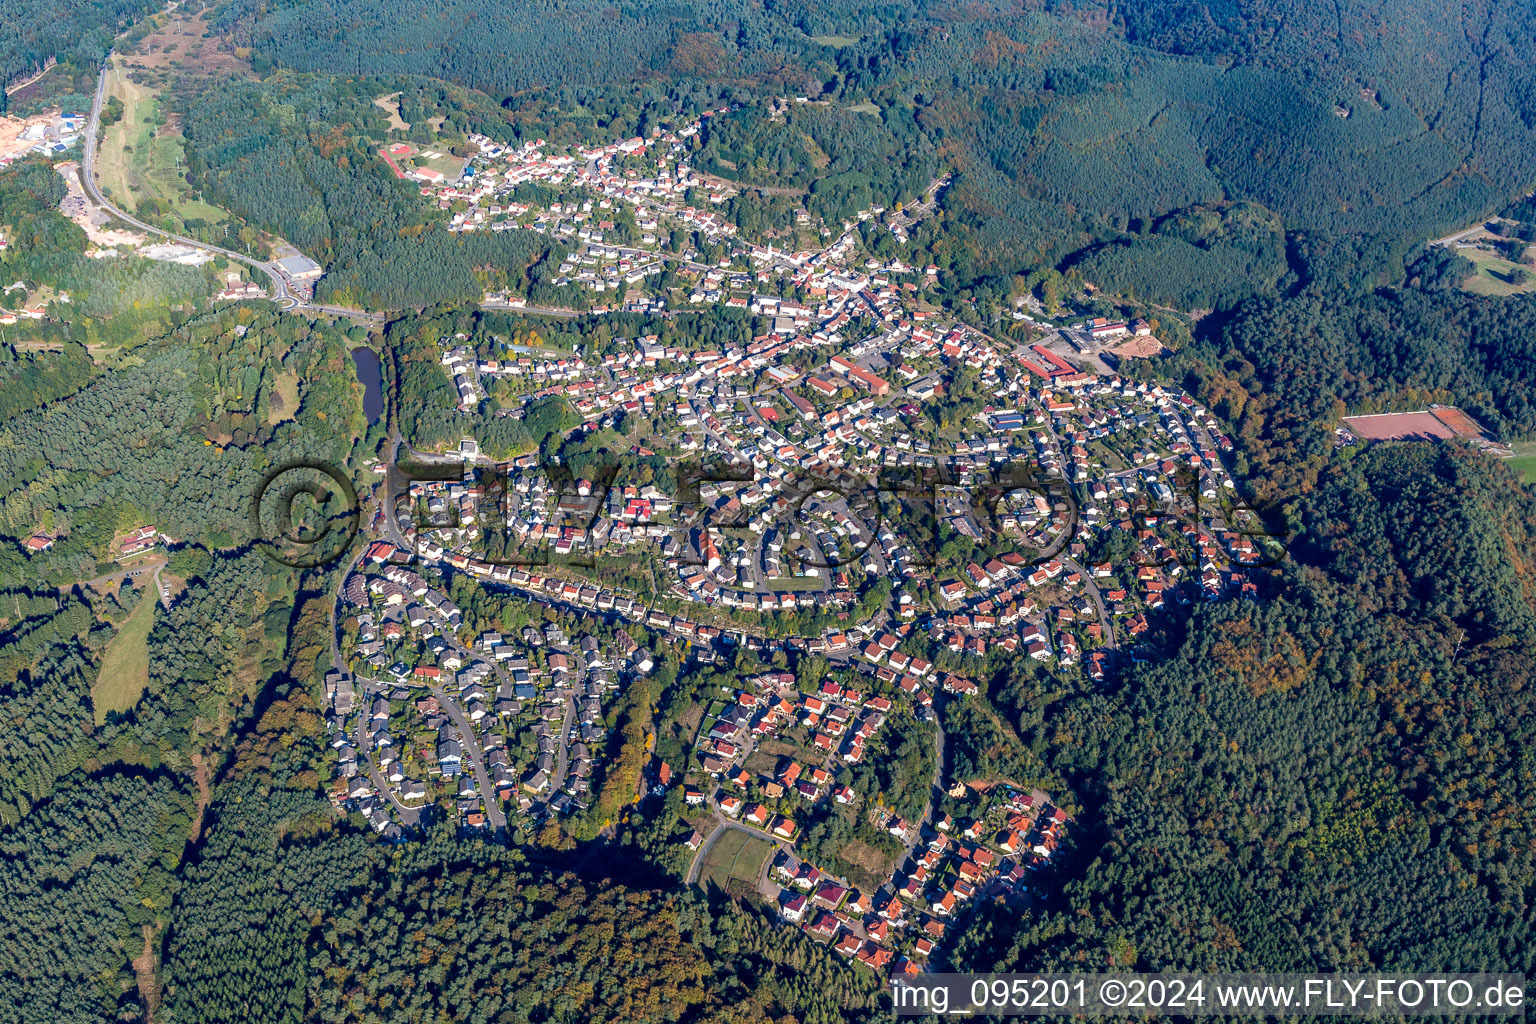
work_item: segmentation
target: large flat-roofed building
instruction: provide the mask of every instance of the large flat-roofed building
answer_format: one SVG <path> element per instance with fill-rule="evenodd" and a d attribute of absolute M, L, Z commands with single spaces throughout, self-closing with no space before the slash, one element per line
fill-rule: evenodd
<path fill-rule="evenodd" d="M 323 270 L 317 263 L 301 255 L 297 255 L 282 258 L 277 261 L 278 265 L 287 276 L 296 281 L 312 280 L 322 276 Z"/>

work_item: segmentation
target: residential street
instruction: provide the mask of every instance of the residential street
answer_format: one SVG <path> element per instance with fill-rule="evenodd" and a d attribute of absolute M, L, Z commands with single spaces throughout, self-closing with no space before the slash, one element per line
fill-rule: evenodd
<path fill-rule="evenodd" d="M 465 759 L 472 762 L 477 786 L 488 818 L 498 833 L 505 829 L 506 820 L 497 800 L 484 761 L 484 753 L 479 743 L 475 732 L 457 701 L 445 693 L 440 685 L 429 688 L 458 730 L 463 744 Z"/>
<path fill-rule="evenodd" d="M 414 827 L 418 824 L 422 809 L 407 806 L 398 799 L 379 768 L 374 758 L 367 729 L 369 721 L 368 714 L 360 713 L 357 717 L 354 746 L 358 757 L 366 766 L 369 778 L 381 798 L 386 799 L 393 805 L 404 827 Z M 357 680 L 366 686 L 359 693 L 360 699 L 366 699 L 364 695 L 368 693 L 367 687 L 376 687 L 382 685 L 374 681 Z"/>

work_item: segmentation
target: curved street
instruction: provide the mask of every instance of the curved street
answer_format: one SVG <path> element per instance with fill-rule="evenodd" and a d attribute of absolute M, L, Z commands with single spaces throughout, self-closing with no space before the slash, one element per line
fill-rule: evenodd
<path fill-rule="evenodd" d="M 147 223 L 112 203 L 100 190 L 95 178 L 95 164 L 99 139 L 101 109 L 104 103 L 110 66 L 110 55 L 102 64 L 84 138 L 84 153 L 82 165 L 82 183 L 86 192 L 96 204 L 119 219 L 144 232 L 181 244 L 217 253 L 263 274 L 271 281 L 273 299 L 287 311 L 304 310 L 382 322 L 387 318 L 383 315 L 345 307 L 313 303 L 302 299 L 291 291 L 288 280 L 276 266 L 223 247 L 163 230 Z"/>
<path fill-rule="evenodd" d="M 388 315 L 354 308 L 313 302 L 301 298 L 291 290 L 290 283 L 277 266 L 220 246 L 163 230 L 145 222 L 110 201 L 100 190 L 95 177 L 95 163 L 99 141 L 100 113 L 105 100 L 110 54 L 100 70 L 84 140 L 82 171 L 83 186 L 92 201 L 115 217 L 141 231 L 177 243 L 213 252 L 260 272 L 271 281 L 271 298 L 285 310 L 323 313 L 380 323 L 388 319 Z M 480 303 L 484 309 L 569 319 L 583 315 L 581 311 L 531 306 L 516 307 L 505 303 Z"/>
<path fill-rule="evenodd" d="M 123 210 L 108 200 L 99 189 L 95 176 L 95 163 L 100 125 L 100 116 L 105 97 L 110 66 L 109 59 L 103 61 L 84 138 L 84 149 L 82 181 L 83 187 L 95 203 L 120 219 L 140 230 L 182 244 L 214 252 L 261 272 L 272 281 L 275 300 L 289 309 L 302 305 L 301 301 L 289 291 L 286 280 L 274 266 L 258 261 L 234 251 L 162 230 L 146 223 Z"/>

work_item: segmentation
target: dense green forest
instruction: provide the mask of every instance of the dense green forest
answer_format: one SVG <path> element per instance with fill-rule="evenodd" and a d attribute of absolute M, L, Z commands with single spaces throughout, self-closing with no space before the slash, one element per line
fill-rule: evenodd
<path fill-rule="evenodd" d="M 0 305 L 13 309 L 45 287 L 54 294 L 47 323 L 17 330 L 34 332 L 41 338 L 93 343 L 121 344 L 159 335 L 182 321 L 198 300 L 213 292 L 212 280 L 204 270 L 129 256 L 101 259 L 86 257 L 87 239 L 84 231 L 57 211 L 66 190 L 64 178 L 45 158 L 32 156 L 0 170 L 0 227 L 11 244 L 0 255 L 0 270 L 7 286 L 20 282 L 25 288 L 6 291 Z"/>
<path fill-rule="evenodd" d="M 798 932 L 776 928 L 729 904 L 710 904 L 694 893 L 658 889 L 625 874 L 577 877 L 528 860 L 522 853 L 436 829 L 421 841 L 390 849 L 334 814 L 315 794 L 314 765 L 324 763 L 323 728 L 304 687 L 294 687 L 276 697 L 240 744 L 208 816 L 206 837 L 180 873 L 165 956 L 166 1021 L 378 1021 L 539 1019 L 552 1021 L 773 1020 L 789 1015 L 810 1022 L 873 1019 L 878 985 L 873 977 L 860 977 Z"/>
<path fill-rule="evenodd" d="M 520 231 L 449 234 L 410 183 L 395 179 L 377 154 L 388 130 L 381 110 L 372 104 L 368 85 L 314 76 L 278 76 L 266 82 L 188 83 L 184 126 L 190 176 L 211 199 L 253 225 L 276 232 L 327 268 L 317 292 L 322 299 L 389 309 L 477 299 L 487 288 L 512 286 L 527 295 L 565 253 L 535 233 Z"/>
<path fill-rule="evenodd" d="M 1440 251 L 1413 263 L 1414 284 L 1357 297 L 1331 293 L 1247 300 L 1198 332 L 1195 345 L 1180 353 L 1179 364 L 1188 369 L 1188 381 L 1244 441 L 1242 466 L 1261 499 L 1288 500 L 1310 487 L 1333 448 L 1332 429 L 1341 413 L 1421 408 L 1429 402 L 1459 402 L 1503 438 L 1529 437 L 1536 427 L 1536 303 L 1529 295 L 1494 300 L 1459 292 L 1462 260 Z"/>
<path fill-rule="evenodd" d="M 110 1021 L 140 1018 L 145 1010 L 128 964 L 144 947 L 143 928 L 165 917 L 193 810 L 191 798 L 167 773 L 102 772 L 76 775 L 21 822 L 0 829 L 0 892 L 5 896 L 5 913 L 0 918 L 0 1020 Z"/>
<path fill-rule="evenodd" d="M 402 3 L 379 0 L 295 0 L 271 5 L 237 0 L 224 8 L 222 22 L 248 31 L 255 51 L 272 65 L 349 74 L 396 74 L 427 75 L 505 95 L 534 88 L 574 90 L 624 82 L 667 67 L 685 74 L 754 73 L 776 69 L 786 56 L 817 48 L 804 33 L 768 8 L 731 0 L 709 3 L 669 3 L 646 0 L 617 7 L 592 0 L 556 5 L 539 0 L 521 0 L 508 4 L 468 3 L 449 6 L 412 0 Z"/>
<path fill-rule="evenodd" d="M 246 308 L 195 317 L 162 341 L 142 346 L 121 366 L 101 368 L 77 349 L 17 356 L 1 367 L 8 375 L 3 433 L 6 489 L 0 496 L 0 575 L 8 589 L 0 603 L 0 696 L 17 727 L 0 737 L 0 822 L 13 822 L 50 793 L 56 781 L 73 770 L 116 759 L 153 768 L 169 763 L 180 768 L 257 702 L 260 682 L 283 660 L 294 602 L 292 574 L 249 549 L 249 498 L 266 467 L 300 455 L 345 465 L 368 440 L 347 352 L 348 339 L 336 329 Z M 159 614 L 148 639 L 149 688 L 133 709 L 98 723 L 90 692 L 112 627 L 116 596 L 73 584 L 121 569 L 108 555 L 115 534 L 149 523 L 173 539 L 168 574 L 186 587 L 172 609 Z M 26 554 L 19 542 L 41 530 L 56 539 L 51 552 Z"/>
<path fill-rule="evenodd" d="M 1533 14 L 1519 5 L 1470 10 L 1464 32 L 1428 32 L 1441 12 L 1426 4 L 1393 5 L 1393 33 L 1370 29 L 1382 15 L 1371 3 L 1339 4 L 1336 14 L 1296 1 L 1281 11 L 1234 3 L 1214 17 L 1191 4 L 1019 13 L 1010 5 L 840 4 L 805 12 L 722 3 L 561 6 L 486 4 L 382 6 L 377 0 L 227 6 L 223 23 L 278 69 L 443 77 L 499 96 L 520 133 L 545 135 L 566 113 L 615 137 L 694 113 L 723 95 L 748 106 L 708 130 L 703 165 L 749 184 L 805 189 L 820 213 L 837 217 L 858 204 L 908 199 L 940 161 L 959 173 L 945 201 L 948 223 L 929 253 L 966 288 L 1039 262 L 1056 263 L 1088 244 L 1121 241 L 1091 258 L 1094 273 L 1148 296 L 1219 302 L 1243 287 L 1233 277 L 1251 272 L 1254 292 L 1274 286 L 1278 264 L 1262 216 L 1215 239 L 1152 227 L 1172 213 L 1242 200 L 1274 211 L 1287 231 L 1329 234 L 1329 247 L 1309 249 L 1308 274 L 1360 284 L 1390 280 L 1411 244 L 1498 208 L 1536 175 L 1536 73 L 1532 69 Z M 788 93 L 811 98 L 788 117 L 768 120 L 754 103 Z M 412 47 L 380 44 L 403 24 L 413 25 Z M 1160 263 L 1159 280 L 1146 279 L 1143 256 Z M 834 33 L 847 45 L 822 46 L 810 37 Z M 1475 66 L 1479 73 L 1443 75 L 1438 68 Z"/>
<path fill-rule="evenodd" d="M 1177 966 L 1217 969 L 1529 969 L 1532 777 L 1531 645 L 1536 636 L 1529 566 L 1506 553 L 1528 547 L 1536 527 L 1536 500 L 1481 454 L 1419 444 L 1374 449 L 1328 472 L 1302 503 L 1297 564 L 1264 602 L 1200 608 L 1177 632 L 1168 660 L 1134 669 L 1115 690 L 1061 701 L 1033 731 L 1042 749 L 1094 806 L 1073 858 L 1042 912 L 1019 919 L 996 913 L 964 944 L 969 966 L 1019 970 L 1110 964 L 1148 970 Z"/>
<path fill-rule="evenodd" d="M 808 1022 L 874 1019 L 876 985 L 874 977 L 859 978 L 803 936 L 726 908 L 712 908 L 698 895 L 588 881 L 530 865 L 517 853 L 439 833 L 390 854 L 355 832 L 322 826 L 325 804 L 293 793 L 265 793 L 241 784 L 217 806 L 206 848 L 188 868 L 167 959 L 168 1021 L 278 1020 L 374 1021 L 543 1019 L 548 1021 L 769 1020 L 788 1013 Z M 278 837 L 304 811 L 314 822 L 295 839 Z"/>
<path fill-rule="evenodd" d="M 1496 461 L 1459 444 L 1335 447 L 1339 415 L 1456 402 L 1508 440 L 1536 437 L 1536 298 L 1463 294 L 1466 261 L 1419 243 L 1502 209 L 1518 239 L 1535 224 L 1536 106 L 1536 16 L 1528 5 L 1472 5 L 1450 16 L 1422 2 L 1256 3 L 843 3 L 231 0 L 213 21 L 250 53 L 256 79 L 179 76 L 172 89 L 192 183 L 239 220 L 230 242 L 260 251 L 271 231 L 325 264 L 321 298 L 409 312 L 373 335 L 252 304 L 208 312 L 204 273 L 137 260 L 87 260 L 83 233 L 56 212 L 64 179 L 40 159 L 0 171 L 5 280 L 72 294 L 57 323 L 34 328 L 57 351 L 0 347 L 0 1022 L 441 1021 L 860 1021 L 882 1015 L 878 979 L 744 902 L 682 886 L 681 797 L 649 801 L 599 840 L 594 812 L 511 847 L 455 836 L 446 825 L 394 846 L 322 798 L 332 756 L 319 694 L 335 574 L 272 564 L 252 546 L 246 503 L 265 470 L 294 457 L 325 459 L 361 476 L 392 426 L 422 448 L 473 435 L 496 457 L 544 448 L 580 469 L 627 445 L 622 426 L 572 439 L 578 416 L 564 400 L 493 393 L 490 412 L 460 413 L 439 343 L 458 334 L 483 358 L 513 337 L 599 358 L 648 333 L 688 351 L 750 343 L 753 319 L 730 311 L 542 321 L 465 306 L 493 286 L 548 298 L 565 248 L 531 232 L 457 234 L 376 156 L 390 128 L 374 97 L 395 90 L 417 141 L 436 117 L 446 133 L 606 142 L 730 105 L 702 128 L 692 162 L 744 189 L 723 211 L 750 236 L 801 206 L 834 224 L 866 206 L 912 198 L 946 171 L 954 181 L 906 245 L 872 222 L 858 229 L 873 254 L 942 268 L 934 296 L 959 311 L 988 313 L 1023 289 L 1083 284 L 1142 304 L 1208 311 L 1147 374 L 1187 385 L 1236 441 L 1235 469 L 1290 550 L 1254 600 L 1169 608 L 1104 684 L 1005 655 L 936 661 L 977 677 L 982 694 L 941 704 L 947 780 L 1010 778 L 1050 789 L 1077 817 L 1030 907 L 985 903 L 949 958 L 955 969 L 1533 970 L 1536 781 L 1536 494 Z M 156 596 L 83 583 L 113 571 L 112 537 L 147 522 L 165 532 L 174 597 L 147 637 L 148 686 L 128 710 L 98 717 L 91 690 L 128 606 Z M 664 650 L 662 667 L 618 705 L 605 818 L 650 754 L 686 760 L 685 712 L 756 664 L 686 671 Z M 0 79 L 21 75 L 55 53 L 87 67 L 146 6 L 125 1 L 24 10 L 0 29 Z M 933 727 L 904 716 L 888 723 L 877 753 L 841 778 L 910 816 L 928 799 Z M 888 854 L 895 840 L 830 805 L 805 818 L 800 851 L 835 867 L 852 838 Z M 365 423 L 347 350 L 365 342 L 381 348 L 393 397 L 389 425 Z M 463 579 L 453 594 L 477 628 L 500 615 Z M 973 412 L 985 399 L 969 378 L 949 408 Z M 28 555 L 19 542 L 41 530 L 57 543 Z M 828 668 L 801 660 L 806 685 Z"/>
<path fill-rule="evenodd" d="M 9 0 L 0 29 L 0 87 L 27 77 L 52 59 L 90 65 L 99 63 L 111 48 L 113 39 L 121 30 L 163 6 L 156 0 Z M 0 114 L 6 110 L 6 98 L 0 90 Z"/>
<path fill-rule="evenodd" d="M 337 329 L 247 308 L 205 314 L 187 322 L 164 341 L 140 348 L 131 363 L 36 411 L 4 421 L 8 443 L 0 452 L 6 489 L 0 495 L 0 535 L 11 541 L 0 547 L 0 572 L 16 582 L 91 576 L 114 534 L 148 522 L 181 541 L 227 547 L 248 539 L 246 504 L 266 467 L 285 458 L 312 457 L 343 465 L 364 433 L 359 387 L 351 377 L 346 336 Z M 52 552 L 25 557 L 16 544 L 41 529 L 58 536 Z M 277 384 L 285 373 L 301 387 L 298 407 L 283 408 Z M 27 404 L 45 399 L 46 393 L 17 397 Z"/>
<path fill-rule="evenodd" d="M 0 400 L 0 423 L 24 411 L 70 395 L 91 379 L 97 369 L 85 346 L 65 341 L 58 351 L 30 351 L 18 352 L 13 349 L 0 349 Z"/>
<path fill-rule="evenodd" d="M 1148 232 L 1089 250 L 1069 264 L 1086 281 L 1114 294 L 1179 309 L 1206 309 L 1228 307 L 1255 293 L 1274 295 L 1288 271 L 1285 234 L 1279 217 L 1253 204 L 1241 203 L 1230 209 L 1194 208 L 1161 219 Z"/>
<path fill-rule="evenodd" d="M 699 168 L 743 184 L 805 190 L 805 207 L 831 224 L 852 219 L 859 210 L 922 194 L 939 171 L 935 143 L 911 117 L 873 115 L 834 104 L 798 104 L 785 113 L 772 117 L 756 104 L 704 121 Z"/>

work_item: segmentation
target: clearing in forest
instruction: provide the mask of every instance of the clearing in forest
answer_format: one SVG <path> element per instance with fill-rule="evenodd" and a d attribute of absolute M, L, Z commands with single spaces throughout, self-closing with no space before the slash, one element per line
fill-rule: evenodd
<path fill-rule="evenodd" d="M 185 154 L 181 132 L 163 113 L 162 105 L 153 90 L 132 80 L 120 59 L 115 59 L 108 80 L 108 95 L 123 103 L 122 117 L 104 130 L 96 167 L 99 186 L 109 198 L 153 224 L 168 214 L 178 222 L 171 227 L 183 231 L 190 220 L 212 225 L 224 222 L 228 215 L 221 209 L 196 199 L 185 180 Z"/>
<path fill-rule="evenodd" d="M 98 678 L 91 689 L 96 725 L 104 725 L 108 712 L 127 711 L 133 707 L 149 684 L 147 637 L 153 625 L 157 598 L 151 578 L 144 577 L 146 584 L 136 605 L 107 646 Z"/>
<path fill-rule="evenodd" d="M 405 122 L 400 115 L 399 92 L 396 92 L 374 98 L 373 103 L 389 115 L 391 129 L 397 131 L 408 131 L 410 127 L 409 123 Z"/>
<path fill-rule="evenodd" d="M 765 859 L 773 848 L 767 841 L 730 828 L 724 832 L 711 848 L 699 875 L 699 883 L 706 887 L 711 883 L 724 892 L 734 891 L 730 883 L 734 880 L 739 883 L 735 888 L 739 892 L 743 883 L 748 891 L 755 888 Z"/>

